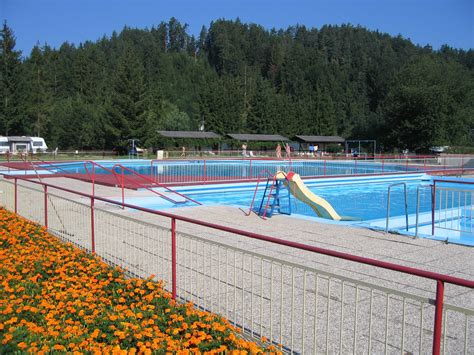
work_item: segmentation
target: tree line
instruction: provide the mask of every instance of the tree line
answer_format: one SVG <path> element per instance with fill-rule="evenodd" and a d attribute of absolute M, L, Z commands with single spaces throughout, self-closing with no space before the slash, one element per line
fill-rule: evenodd
<path fill-rule="evenodd" d="M 44 137 L 51 147 L 82 149 L 108 149 L 125 146 L 129 138 L 138 138 L 144 147 L 159 147 L 163 144 L 156 134 L 156 130 L 197 130 L 204 124 L 205 130 L 220 133 L 256 133 L 292 135 L 339 135 L 348 139 L 377 139 L 385 151 L 396 148 L 424 151 L 435 145 L 473 146 L 474 128 L 474 51 L 457 49 L 444 45 L 439 50 L 415 45 L 408 39 L 350 25 L 309 28 L 301 25 L 268 30 L 258 25 L 226 20 L 214 21 L 197 36 L 190 35 L 187 26 L 173 18 L 149 29 L 126 28 L 94 41 L 87 41 L 76 46 L 65 41 L 58 49 L 36 45 L 26 57 L 15 48 L 15 34 L 5 21 L 0 34 L 0 135 L 36 135 Z"/>

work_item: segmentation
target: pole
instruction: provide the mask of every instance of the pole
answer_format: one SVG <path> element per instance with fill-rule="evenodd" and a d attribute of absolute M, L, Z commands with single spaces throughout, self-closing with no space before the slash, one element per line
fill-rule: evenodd
<path fill-rule="evenodd" d="M 18 183 L 17 178 L 14 178 L 14 210 L 15 214 L 17 213 L 18 201 Z"/>
<path fill-rule="evenodd" d="M 93 163 L 92 168 L 92 196 L 95 196 L 95 166 Z"/>
<path fill-rule="evenodd" d="M 46 229 L 48 229 L 48 208 L 47 191 L 47 187 L 45 184 L 44 189 L 44 221 Z"/>
<path fill-rule="evenodd" d="M 92 195 L 91 200 L 91 251 L 94 255 L 95 251 L 95 232 L 94 213 L 94 198 Z"/>
<path fill-rule="evenodd" d="M 176 286 L 177 282 L 176 269 L 177 260 L 176 241 L 176 219 L 172 217 L 171 222 L 171 248 L 172 256 L 171 254 L 172 270 L 172 297 L 175 301 L 176 297 Z"/>
<path fill-rule="evenodd" d="M 442 332 L 442 323 L 444 296 L 444 282 L 439 280 L 437 282 L 436 298 L 435 305 L 434 334 L 433 335 L 433 346 L 432 351 L 433 355 L 439 355 L 440 353 Z"/>
<path fill-rule="evenodd" d="M 122 209 L 126 208 L 124 206 L 125 201 L 123 200 L 125 200 L 124 187 L 124 169 L 122 165 L 121 177 L 122 197 Z"/>
<path fill-rule="evenodd" d="M 435 231 L 435 217 L 436 199 L 436 181 L 434 181 L 432 188 L 432 201 L 431 206 L 432 212 L 431 210 L 432 217 L 432 235 L 434 235 Z"/>

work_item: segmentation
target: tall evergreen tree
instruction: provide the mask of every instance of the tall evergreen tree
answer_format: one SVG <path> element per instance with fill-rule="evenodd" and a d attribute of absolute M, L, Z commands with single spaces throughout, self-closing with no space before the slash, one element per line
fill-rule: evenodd
<path fill-rule="evenodd" d="M 108 118 L 106 125 L 107 143 L 113 146 L 125 146 L 128 139 L 135 138 L 141 138 L 133 136 L 144 126 L 144 119 L 143 112 L 145 111 L 144 102 L 145 87 L 144 80 L 144 71 L 142 63 L 140 62 L 131 48 L 126 47 L 118 63 L 113 83 L 113 89 L 112 96 L 109 102 L 107 114 Z"/>
<path fill-rule="evenodd" d="M 20 92 L 19 90 L 21 55 L 20 51 L 15 50 L 16 41 L 12 30 L 5 21 L 0 32 L 0 95 L 2 99 L 0 107 L 0 132 L 6 135 L 12 133 L 12 129 L 19 120 Z"/>
<path fill-rule="evenodd" d="M 25 115 L 19 120 L 15 126 L 15 130 L 17 134 L 47 135 L 51 118 L 50 113 L 53 103 L 51 78 L 48 74 L 48 68 L 50 68 L 50 63 L 48 62 L 43 50 L 39 46 L 35 46 L 32 51 L 30 56 L 26 62 L 24 67 L 25 77 L 25 84 L 24 82 L 25 92 L 24 100 L 25 108 Z M 45 47 L 45 51 L 49 51 L 49 47 Z"/>

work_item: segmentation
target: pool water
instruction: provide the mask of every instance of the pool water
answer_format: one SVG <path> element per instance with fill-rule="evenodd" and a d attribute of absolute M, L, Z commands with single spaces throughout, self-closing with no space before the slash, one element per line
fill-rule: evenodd
<path fill-rule="evenodd" d="M 99 162 L 105 169 L 96 166 L 94 170 L 95 174 L 108 175 L 113 167 L 118 164 L 123 165 L 141 175 L 152 178 L 164 183 L 193 181 L 236 180 L 255 178 L 267 171 L 273 174 L 280 170 L 287 171 L 291 170 L 302 176 L 318 176 L 364 174 L 389 173 L 410 171 L 415 172 L 422 168 L 417 166 L 406 166 L 405 164 L 385 163 L 370 161 L 345 160 L 337 161 L 309 160 L 282 161 L 274 160 L 201 160 L 171 161 L 127 160 L 125 161 L 103 161 Z M 87 174 L 91 172 L 92 165 L 82 162 L 73 162 L 71 163 L 54 163 L 41 165 L 43 167 L 62 174 Z M 124 175 L 131 175 L 132 171 L 125 171 Z M 116 167 L 113 171 L 120 172 L 120 168 Z"/>
<path fill-rule="evenodd" d="M 387 201 L 387 190 L 389 185 L 400 182 L 400 179 L 389 179 L 385 178 L 369 180 L 365 178 L 356 180 L 336 179 L 329 181 L 325 179 L 317 179 L 305 181 L 306 186 L 315 194 L 327 200 L 341 216 L 348 216 L 360 220 L 369 220 L 386 217 Z M 255 184 L 234 184 L 233 186 L 225 185 L 219 185 L 204 187 L 183 187 L 176 190 L 196 200 L 205 205 L 224 205 L 244 207 L 249 207 L 255 192 Z M 430 185 L 430 180 L 422 179 L 421 173 L 410 179 L 403 177 L 407 186 L 408 208 L 409 213 L 416 213 L 416 192 L 419 185 Z M 391 197 L 391 215 L 404 215 L 404 191 L 402 185 L 392 188 Z M 310 217 L 316 217 L 315 213 L 308 205 L 291 196 L 291 208 L 293 213 Z M 420 211 L 431 211 L 431 200 L 430 189 L 421 189 L 420 194 Z M 261 203 L 266 183 L 261 183 L 254 203 L 257 208 Z M 148 207 L 159 207 L 162 202 L 155 200 L 154 204 L 150 199 Z M 286 203 L 287 190 L 283 189 L 279 196 Z"/>
<path fill-rule="evenodd" d="M 388 189 L 391 184 L 406 183 L 409 220 L 409 234 L 414 235 L 417 203 L 417 193 L 419 189 L 419 233 L 427 235 L 431 234 L 431 215 L 432 205 L 431 190 L 432 178 L 424 174 L 411 174 L 407 175 L 392 176 L 313 179 L 305 180 L 305 184 L 315 194 L 327 200 L 341 216 L 351 217 L 355 222 L 337 222 L 338 223 L 352 224 L 379 229 L 385 229 L 387 211 Z M 202 186 L 177 187 L 178 191 L 207 206 L 216 205 L 238 206 L 247 212 L 255 192 L 255 183 L 240 183 L 238 184 L 217 184 Z M 399 185 L 391 187 L 390 202 L 390 230 L 406 233 L 405 203 L 404 186 Z M 474 233 L 460 233 L 444 228 L 438 228 L 435 239 L 450 240 L 451 236 L 455 242 L 468 245 L 474 245 Z M 134 204 L 153 209 L 160 209 L 176 207 L 183 207 L 183 205 L 173 205 L 168 202 L 155 197 L 128 199 L 128 203 Z M 302 218 L 317 218 L 316 213 L 307 205 L 292 196 L 290 200 L 292 216 Z M 474 204 L 474 187 L 471 194 L 463 195 L 452 193 L 447 201 L 448 206 L 460 206 L 461 211 L 465 208 L 471 208 Z M 456 221 L 454 217 L 449 223 L 459 224 L 462 230 L 472 231 L 472 220 L 460 219 Z M 254 202 L 254 211 L 258 209 L 262 202 L 265 183 L 261 183 Z M 287 210 L 286 201 L 287 191 L 283 189 L 280 195 L 283 212 Z M 319 218 L 320 222 L 337 223 Z M 267 204 L 265 198 L 263 205 Z M 436 198 L 440 198 L 439 192 Z"/>
<path fill-rule="evenodd" d="M 417 205 L 419 213 L 419 233 L 425 233 L 431 228 L 432 194 L 430 186 L 433 181 L 430 176 L 422 173 L 415 173 L 418 167 L 369 161 L 337 161 L 297 160 L 292 162 L 267 160 L 202 160 L 172 161 L 129 160 L 125 161 L 101 161 L 100 164 L 108 169 L 94 168 L 95 174 L 110 175 L 108 168 L 120 173 L 120 167 L 112 168 L 117 164 L 123 164 L 137 173 L 164 183 L 179 182 L 194 182 L 220 180 L 234 181 L 231 183 L 173 187 L 173 189 L 205 205 L 222 205 L 237 206 L 247 211 L 255 194 L 255 182 L 239 183 L 235 181 L 254 179 L 265 171 L 275 173 L 280 170 L 287 171 L 291 170 L 304 177 L 311 177 L 325 175 L 340 175 L 332 178 L 306 179 L 305 183 L 312 192 L 328 201 L 340 216 L 347 217 L 357 222 L 337 222 L 354 224 L 374 228 L 385 229 L 387 213 L 388 189 L 390 185 L 399 184 L 391 187 L 390 200 L 390 230 L 403 231 L 406 227 L 404 186 L 407 190 L 407 206 L 409 218 L 409 230 L 413 235 Z M 436 236 L 445 240 L 452 238 L 467 238 L 467 244 L 474 245 L 474 229 L 472 225 L 474 198 L 474 185 L 464 185 L 463 187 L 473 192 L 451 193 L 437 190 L 436 201 L 443 200 L 443 205 L 435 208 L 452 213 L 450 218 L 445 211 L 443 216 L 439 215 L 438 231 Z M 282 212 L 289 212 L 290 208 L 292 215 L 302 218 L 318 218 L 312 208 L 292 196 L 286 199 L 288 192 L 283 190 L 280 196 Z M 158 210 L 167 208 L 182 207 L 182 203 L 175 205 L 156 196 L 151 197 L 127 199 L 127 203 Z M 52 164 L 44 168 L 60 173 L 87 174 L 92 170 L 90 165 L 87 170 L 83 162 Z M 262 181 L 256 195 L 254 203 L 254 211 L 267 204 L 267 199 L 263 200 L 265 181 Z M 402 172 L 406 174 L 367 176 L 363 174 L 376 174 L 382 172 Z M 358 176 L 340 177 L 353 174 Z M 132 174 L 125 170 L 124 175 Z M 335 221 L 319 220 L 330 223 Z"/>

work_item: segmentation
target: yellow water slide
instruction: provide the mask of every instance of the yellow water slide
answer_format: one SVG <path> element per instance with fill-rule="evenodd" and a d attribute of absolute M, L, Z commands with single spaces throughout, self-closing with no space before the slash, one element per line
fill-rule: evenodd
<path fill-rule="evenodd" d="M 311 192 L 302 180 L 299 174 L 292 172 L 287 173 L 280 171 L 276 173 L 276 178 L 280 180 L 286 180 L 285 183 L 289 183 L 291 193 L 294 197 L 311 207 L 319 217 L 338 221 L 345 220 L 353 220 L 353 218 L 340 216 L 334 209 L 329 202 Z"/>

